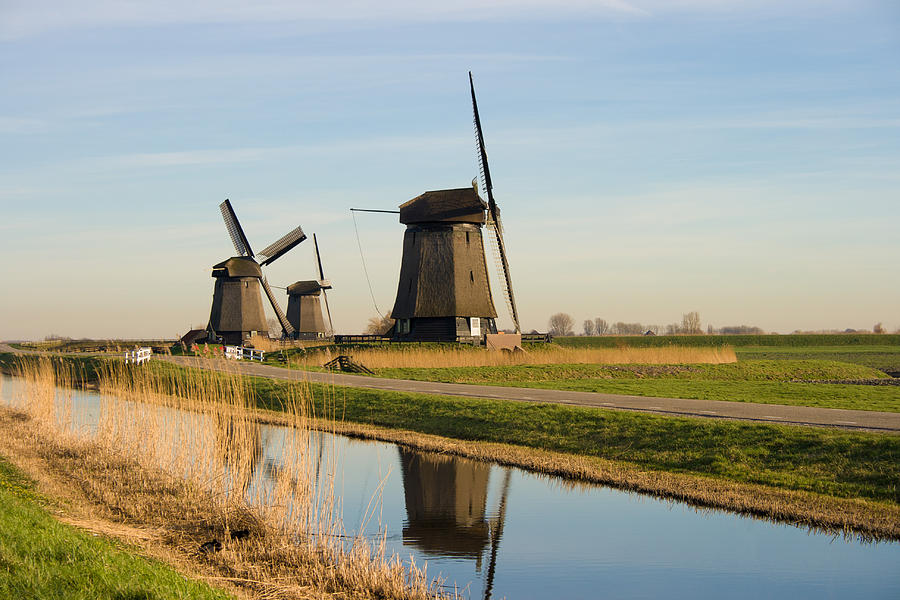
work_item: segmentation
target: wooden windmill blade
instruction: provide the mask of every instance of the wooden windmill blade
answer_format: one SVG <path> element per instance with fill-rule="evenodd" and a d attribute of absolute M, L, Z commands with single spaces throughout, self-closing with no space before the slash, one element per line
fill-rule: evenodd
<path fill-rule="evenodd" d="M 237 218 L 229 199 L 227 199 L 219 206 L 228 232 L 231 238 L 238 256 L 246 256 L 253 257 L 253 253 L 248 240 Z"/>
<path fill-rule="evenodd" d="M 300 226 L 298 226 L 264 249 L 260 252 L 259 256 L 263 259 L 260 264 L 264 266 L 270 264 L 287 252 L 306 239 L 307 237 Z"/>
<path fill-rule="evenodd" d="M 331 288 L 330 282 L 324 277 L 324 273 L 321 258 L 318 247 L 316 234 L 314 232 L 313 237 L 315 251 L 319 274 L 319 282 L 323 296 L 331 334 L 334 335 L 334 331 L 332 319 L 328 302 L 326 290 Z"/>
<path fill-rule="evenodd" d="M 516 334 L 521 331 L 517 309 L 514 296 L 510 272 L 500 219 L 499 210 L 494 199 L 492 191 L 492 184 L 474 87 L 473 78 L 470 70 L 469 74 L 470 86 L 479 163 L 484 190 L 488 200 L 489 221 L 494 233 L 502 271 L 501 286 L 504 292 L 515 328 Z"/>
<path fill-rule="evenodd" d="M 278 303 L 265 277 L 263 276 L 260 281 L 270 303 L 282 328 L 284 336 L 287 337 L 291 336 L 296 331 L 288 320 L 285 314 Z"/>

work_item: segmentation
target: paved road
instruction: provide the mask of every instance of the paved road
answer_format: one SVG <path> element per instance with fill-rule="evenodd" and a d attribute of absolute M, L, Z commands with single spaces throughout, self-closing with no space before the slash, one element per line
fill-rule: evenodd
<path fill-rule="evenodd" d="M 328 373 L 288 370 L 284 368 L 241 361 L 228 364 L 228 368 L 235 368 L 243 374 L 286 380 L 305 381 L 360 388 L 478 398 L 584 406 L 668 415 L 726 419 L 875 431 L 900 434 L 900 413 L 894 413 L 719 401 L 649 397 L 541 389 L 414 381 L 371 377 L 338 373 Z M 185 367 L 213 368 L 215 363 L 192 357 L 156 357 Z M 0 352 L 24 353 L 7 345 L 0 344 Z"/>
<path fill-rule="evenodd" d="M 328 373 L 288 370 L 284 368 L 241 361 L 229 364 L 229 369 L 233 365 L 243 374 L 279 379 L 305 381 L 360 388 L 530 402 L 552 403 L 671 415 L 727 419 L 876 431 L 900 434 L 900 413 L 894 413 L 719 401 L 664 398 L 541 389 L 414 381 L 371 377 L 338 373 Z M 159 357 L 184 366 L 208 368 L 215 363 L 191 357 Z"/>

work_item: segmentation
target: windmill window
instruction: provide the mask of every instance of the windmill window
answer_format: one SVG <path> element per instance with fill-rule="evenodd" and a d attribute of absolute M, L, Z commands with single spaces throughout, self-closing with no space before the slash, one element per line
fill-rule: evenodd
<path fill-rule="evenodd" d="M 473 271 L 470 270 L 470 282 L 474 283 L 474 276 Z"/>
<path fill-rule="evenodd" d="M 467 230 L 466 235 L 466 240 L 467 246 L 469 245 L 470 241 L 470 234 Z"/>

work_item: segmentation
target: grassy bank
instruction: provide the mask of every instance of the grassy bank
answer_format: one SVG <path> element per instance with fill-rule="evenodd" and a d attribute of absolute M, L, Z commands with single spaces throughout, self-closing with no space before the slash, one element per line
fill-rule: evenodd
<path fill-rule="evenodd" d="M 646 396 L 793 405 L 832 408 L 900 412 L 900 386 L 851 385 L 813 382 L 827 380 L 890 379 L 884 372 L 862 365 L 822 360 L 752 360 L 726 364 L 658 365 L 517 365 L 501 367 L 416 368 L 378 369 L 377 376 L 402 379 L 552 389 Z"/>
<path fill-rule="evenodd" d="M 31 481 L 0 456 L 0 542 L 0 598 L 80 599 L 91 600 L 137 598 L 225 599 L 233 597 L 224 592 L 185 578 L 166 565 L 134 555 L 129 549 L 114 541 L 93 535 L 57 521 L 44 509 Z"/>

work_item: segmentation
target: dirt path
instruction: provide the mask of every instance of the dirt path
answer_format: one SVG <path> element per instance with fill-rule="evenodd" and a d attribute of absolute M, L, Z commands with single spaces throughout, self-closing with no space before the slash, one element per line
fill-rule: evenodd
<path fill-rule="evenodd" d="M 632 396 L 585 392 L 417 381 L 379 378 L 339 373 L 327 373 L 291 370 L 279 367 L 241 361 L 236 368 L 243 374 L 282 380 L 305 381 L 349 387 L 477 398 L 510 400 L 527 402 L 550 403 L 652 413 L 666 415 L 718 418 L 784 424 L 831 427 L 900 434 L 900 413 L 895 413 L 705 400 Z M 199 368 L 213 368 L 213 363 L 192 357 L 160 357 L 160 359 L 184 366 Z"/>

